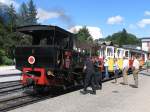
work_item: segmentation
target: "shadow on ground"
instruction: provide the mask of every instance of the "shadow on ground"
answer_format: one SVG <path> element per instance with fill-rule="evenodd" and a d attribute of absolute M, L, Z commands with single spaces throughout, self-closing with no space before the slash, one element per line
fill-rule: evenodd
<path fill-rule="evenodd" d="M 133 88 L 139 88 L 135 86 L 136 85 L 130 84 L 128 85 Z"/>
<path fill-rule="evenodd" d="M 142 72 L 139 73 L 142 75 L 150 76 L 150 74 Z"/>

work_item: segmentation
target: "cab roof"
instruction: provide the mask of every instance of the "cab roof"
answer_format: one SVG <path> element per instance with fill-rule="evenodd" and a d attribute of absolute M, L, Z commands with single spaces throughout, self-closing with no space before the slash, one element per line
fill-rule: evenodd
<path fill-rule="evenodd" d="M 73 35 L 72 33 L 57 26 L 47 25 L 27 25 L 29 26 L 25 26 L 17 27 L 15 31 L 18 32 L 19 32 L 33 36 L 37 36 L 45 34 L 45 33 L 50 35 L 53 36 L 60 37 L 60 36 L 65 38 L 66 37 Z"/>

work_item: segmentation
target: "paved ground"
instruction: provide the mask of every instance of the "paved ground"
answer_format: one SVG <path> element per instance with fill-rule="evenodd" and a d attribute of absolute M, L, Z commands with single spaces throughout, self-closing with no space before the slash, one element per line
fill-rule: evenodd
<path fill-rule="evenodd" d="M 4 75 L 13 74 L 20 74 L 21 72 L 20 71 L 15 69 L 15 66 L 1 66 L 0 69 L 0 75 Z M 8 77 L 0 77 L 0 82 L 12 81 L 19 80 L 20 80 L 20 76 L 10 76 Z"/>
<path fill-rule="evenodd" d="M 150 71 L 149 74 L 146 70 L 141 73 L 145 75 L 139 75 L 139 88 L 132 88 L 131 86 L 127 85 L 115 84 L 110 81 L 103 84 L 103 89 L 97 91 L 97 95 L 90 95 L 92 94 L 83 95 L 78 91 L 77 91 L 60 96 L 50 99 L 33 104 L 14 110 L 10 111 L 11 112 L 150 112 Z M 130 75 L 129 78 L 129 84 L 134 84 L 132 75 Z M 118 82 L 122 82 L 122 78 L 120 78 Z"/>

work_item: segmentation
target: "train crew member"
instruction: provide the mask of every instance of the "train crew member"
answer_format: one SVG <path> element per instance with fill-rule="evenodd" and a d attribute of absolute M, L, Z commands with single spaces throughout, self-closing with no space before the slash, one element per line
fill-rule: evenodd
<path fill-rule="evenodd" d="M 65 68 L 68 69 L 70 68 L 71 61 L 68 55 L 65 60 Z"/>
<path fill-rule="evenodd" d="M 117 83 L 117 79 L 119 74 L 119 68 L 116 57 L 114 60 L 114 67 L 113 65 L 114 69 L 114 73 L 115 83 Z"/>
<path fill-rule="evenodd" d="M 82 94 L 86 94 L 87 92 L 87 87 L 90 85 L 92 88 L 92 94 L 96 94 L 95 85 L 95 81 L 94 83 L 95 79 L 95 78 L 94 74 L 95 76 L 94 72 L 94 68 L 92 60 L 89 58 L 87 58 L 84 64 L 83 72 L 84 71 L 86 73 L 84 81 L 84 87 L 83 91 L 81 91 Z"/>
<path fill-rule="evenodd" d="M 100 70 L 101 64 L 100 60 L 99 62 L 97 58 L 95 58 L 94 67 L 96 80 L 96 88 L 98 89 L 102 89 L 102 72 Z"/>
<path fill-rule="evenodd" d="M 105 79 L 109 79 L 108 66 L 108 59 L 106 58 L 105 57 L 104 62 L 105 74 Z"/>
<path fill-rule="evenodd" d="M 140 66 L 140 62 L 138 61 L 137 56 L 134 56 L 134 59 L 132 68 L 133 72 L 133 76 L 135 83 L 135 87 L 138 88 L 138 74 Z"/>
<path fill-rule="evenodd" d="M 125 56 L 123 59 L 123 83 L 124 85 L 128 85 L 128 74 L 129 62 L 127 58 Z"/>

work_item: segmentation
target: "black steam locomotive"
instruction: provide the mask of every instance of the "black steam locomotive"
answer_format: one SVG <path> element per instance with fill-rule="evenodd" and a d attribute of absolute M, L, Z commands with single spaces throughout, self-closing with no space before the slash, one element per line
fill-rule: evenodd
<path fill-rule="evenodd" d="M 72 49 L 75 47 L 75 39 L 74 34 L 71 33 L 61 28 L 56 26 L 40 25 L 32 25 L 28 26 L 18 27 L 15 32 L 18 32 L 32 36 L 32 45 L 28 46 L 16 46 L 15 51 L 16 68 L 22 71 L 21 81 L 24 86 L 32 86 L 36 88 L 41 88 L 57 86 L 61 86 L 65 88 L 77 84 L 82 84 L 83 79 L 84 75 L 82 74 L 83 60 L 80 53 Z"/>

